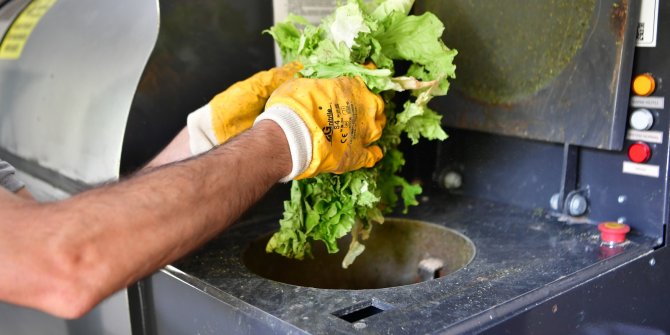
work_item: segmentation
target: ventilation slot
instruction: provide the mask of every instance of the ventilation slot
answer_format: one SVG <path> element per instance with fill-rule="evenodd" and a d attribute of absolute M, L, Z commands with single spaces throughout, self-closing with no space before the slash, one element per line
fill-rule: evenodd
<path fill-rule="evenodd" d="M 351 306 L 332 313 L 333 315 L 350 323 L 354 323 L 383 312 L 392 308 L 392 305 L 383 302 L 376 299 L 371 300 Z"/>

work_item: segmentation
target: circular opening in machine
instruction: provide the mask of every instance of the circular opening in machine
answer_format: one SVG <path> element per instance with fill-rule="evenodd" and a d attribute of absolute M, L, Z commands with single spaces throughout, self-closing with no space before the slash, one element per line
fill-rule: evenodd
<path fill-rule="evenodd" d="M 399 219 L 387 219 L 384 224 L 375 226 L 368 240 L 364 241 L 366 249 L 348 269 L 342 269 L 341 263 L 350 242 L 350 237 L 339 239 L 338 244 L 340 252 L 336 254 L 328 254 L 323 243 L 315 242 L 312 246 L 313 258 L 301 260 L 289 259 L 274 253 L 266 253 L 265 248 L 271 234 L 252 241 L 243 254 L 244 265 L 252 272 L 265 278 L 293 285 L 329 289 L 373 289 L 408 285 L 445 276 L 465 267 L 475 256 L 475 247 L 471 240 L 459 232 L 437 225 L 419 221 Z"/>

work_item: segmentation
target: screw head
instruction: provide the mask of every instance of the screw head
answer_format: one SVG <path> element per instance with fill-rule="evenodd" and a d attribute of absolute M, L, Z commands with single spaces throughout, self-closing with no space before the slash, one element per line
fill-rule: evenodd
<path fill-rule="evenodd" d="M 559 202 L 560 194 L 558 193 L 556 193 L 552 195 L 550 199 L 550 207 L 554 210 L 558 210 L 559 208 Z"/>
<path fill-rule="evenodd" d="M 568 213 L 572 216 L 580 216 L 586 213 L 588 207 L 588 203 L 586 199 L 582 194 L 576 194 L 569 198 L 568 209 Z"/>
<path fill-rule="evenodd" d="M 444 187 L 447 189 L 451 190 L 460 188 L 462 185 L 462 177 L 459 173 L 452 171 L 450 171 L 445 174 L 442 181 Z"/>

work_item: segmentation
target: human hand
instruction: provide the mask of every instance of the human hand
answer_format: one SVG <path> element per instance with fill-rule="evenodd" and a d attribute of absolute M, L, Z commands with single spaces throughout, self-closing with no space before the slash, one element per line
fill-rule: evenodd
<path fill-rule="evenodd" d="M 256 121 L 269 119 L 278 123 L 286 135 L 290 147 L 293 165 L 293 171 L 281 181 L 313 177 L 322 172 L 342 173 L 364 167 L 371 167 L 382 158 L 383 154 L 379 146 L 370 144 L 379 139 L 386 121 L 383 99 L 368 90 L 361 78 L 341 77 L 331 79 L 316 79 L 298 78 L 287 81 L 273 92 L 266 105 L 266 111 L 262 113 Z"/>
<path fill-rule="evenodd" d="M 267 100 L 274 90 L 282 84 L 293 77 L 303 66 L 298 62 L 293 62 L 265 71 L 259 72 L 247 79 L 236 83 L 217 95 L 206 105 L 188 115 L 187 124 L 189 136 L 189 143 L 192 154 L 199 154 L 227 141 L 252 126 L 255 119 L 261 112 Z"/>

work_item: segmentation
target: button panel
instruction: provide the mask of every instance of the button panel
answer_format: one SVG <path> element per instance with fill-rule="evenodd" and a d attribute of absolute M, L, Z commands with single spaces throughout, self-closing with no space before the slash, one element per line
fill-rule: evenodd
<path fill-rule="evenodd" d="M 663 97 L 653 96 L 657 88 L 656 78 L 647 72 L 636 75 L 633 80 L 631 85 L 631 89 L 634 94 L 631 98 L 630 103 L 631 112 L 628 121 L 628 129 L 626 139 L 630 141 L 626 152 L 628 160 L 623 162 L 622 172 L 625 174 L 631 174 L 649 177 L 659 178 L 660 166 L 651 162 L 653 151 L 659 144 L 663 146 L 664 130 L 652 130 L 657 122 L 661 122 L 656 118 L 662 118 L 658 111 L 664 109 L 664 101 Z"/>

